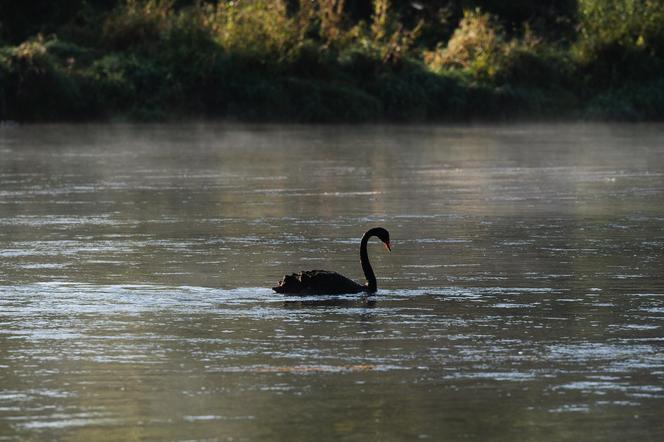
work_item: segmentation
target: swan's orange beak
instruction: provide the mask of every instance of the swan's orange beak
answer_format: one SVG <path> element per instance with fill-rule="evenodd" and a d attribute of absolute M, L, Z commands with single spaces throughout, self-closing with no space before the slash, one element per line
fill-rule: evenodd
<path fill-rule="evenodd" d="M 391 246 L 389 241 L 385 242 L 384 244 L 387 250 L 391 252 Z"/>

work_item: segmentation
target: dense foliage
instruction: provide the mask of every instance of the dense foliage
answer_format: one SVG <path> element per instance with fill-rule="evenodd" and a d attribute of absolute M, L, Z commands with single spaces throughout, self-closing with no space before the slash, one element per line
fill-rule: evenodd
<path fill-rule="evenodd" d="M 494 0 L 363 0 L 230 0 L 208 1 L 178 0 L 32 0 L 23 2 L 0 1 L 0 119 L 47 120 L 106 118 L 158 119 L 205 115 L 243 119 L 311 121 L 423 120 L 527 117 L 548 118 L 571 117 L 614 119 L 663 119 L 664 109 L 664 2 L 657 0 L 521 0 L 509 2 Z"/>

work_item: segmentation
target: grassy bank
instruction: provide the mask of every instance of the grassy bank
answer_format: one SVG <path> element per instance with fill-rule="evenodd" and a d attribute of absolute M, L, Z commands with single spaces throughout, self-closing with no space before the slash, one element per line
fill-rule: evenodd
<path fill-rule="evenodd" d="M 462 119 L 561 118 L 664 120 L 664 4 L 656 0 L 585 0 L 561 2 L 519 2 L 527 6 L 507 10 L 496 1 L 405 2 L 377 0 L 344 4 L 343 0 L 260 0 L 205 2 L 165 0 L 67 0 L 63 2 L 43 2 L 47 18 L 40 22 L 25 21 L 29 15 L 16 4 L 0 12 L 0 120 L 170 119 L 202 116 L 274 121 L 370 121 L 375 120 L 426 121 Z"/>

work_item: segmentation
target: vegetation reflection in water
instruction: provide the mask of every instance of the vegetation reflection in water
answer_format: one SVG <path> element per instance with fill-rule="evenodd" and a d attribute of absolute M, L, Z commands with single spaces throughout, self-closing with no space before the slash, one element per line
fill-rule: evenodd
<path fill-rule="evenodd" d="M 664 431 L 661 411 L 664 400 L 664 285 L 661 278 L 664 230 L 661 126 L 302 127 L 209 125 L 149 126 L 45 126 L 0 129 L 0 193 L 0 367 L 0 434 L 9 439 L 40 438 L 85 439 L 113 438 L 282 440 L 303 439 L 397 439 L 544 440 L 609 438 L 655 440 Z M 390 227 L 393 254 L 371 253 L 380 288 L 376 296 L 283 297 L 268 288 L 293 267 L 326 267 L 359 279 L 357 235 L 376 223 Z"/>

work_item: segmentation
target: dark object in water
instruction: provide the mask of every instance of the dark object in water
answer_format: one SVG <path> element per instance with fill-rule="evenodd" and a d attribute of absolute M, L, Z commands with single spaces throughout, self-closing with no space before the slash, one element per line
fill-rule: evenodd
<path fill-rule="evenodd" d="M 363 271 L 367 282 L 364 286 L 335 272 L 320 270 L 301 271 L 284 277 L 273 290 L 277 293 L 299 295 L 348 294 L 364 292 L 373 293 L 377 292 L 377 285 L 376 278 L 368 258 L 367 249 L 368 240 L 373 236 L 378 237 L 384 244 L 387 249 L 391 251 L 389 232 L 380 226 L 369 230 L 362 236 L 360 247 L 360 258 Z"/>

